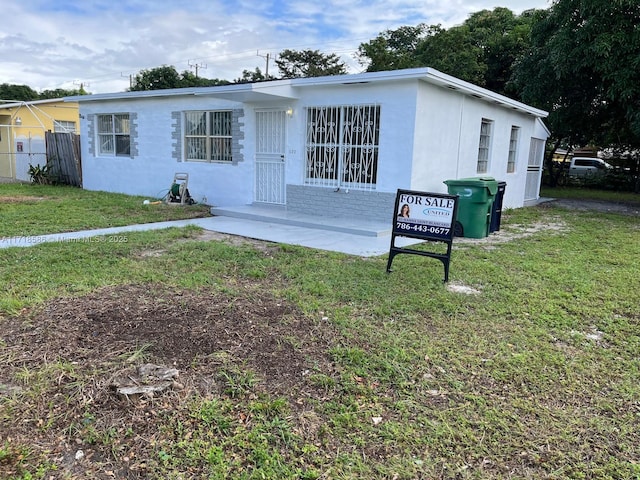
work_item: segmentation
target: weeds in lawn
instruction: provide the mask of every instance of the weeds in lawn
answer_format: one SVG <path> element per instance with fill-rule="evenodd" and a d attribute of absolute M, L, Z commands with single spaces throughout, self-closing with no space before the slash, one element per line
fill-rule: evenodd
<path fill-rule="evenodd" d="M 515 233 L 509 241 L 454 242 L 451 282 L 476 289 L 474 296 L 454 292 L 442 286 L 440 270 L 415 255 L 398 257 L 392 275 L 385 272 L 386 258 L 362 259 L 274 244 L 268 250 L 198 240 L 194 229 L 131 234 L 128 244 L 48 244 L 25 250 L 0 251 L 5 274 L 0 281 L 0 364 L 0 430 L 6 439 L 0 446 L 0 474 L 8 478 L 49 478 L 56 469 L 66 476 L 109 471 L 119 478 L 396 478 L 514 478 L 623 479 L 640 477 L 640 423 L 638 375 L 640 280 L 636 272 L 640 254 L 638 217 L 567 210 L 550 205 L 504 212 L 502 230 Z M 107 385 L 112 376 L 142 362 L 162 362 L 179 367 L 181 388 L 149 398 L 117 399 Z M 92 459 L 75 460 L 73 454 L 80 448 Z M 140 252 L 161 250 L 163 254 L 150 256 Z"/>

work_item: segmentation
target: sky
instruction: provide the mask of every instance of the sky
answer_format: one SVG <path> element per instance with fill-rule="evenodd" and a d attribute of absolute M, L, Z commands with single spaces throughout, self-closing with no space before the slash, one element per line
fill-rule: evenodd
<path fill-rule="evenodd" d="M 92 93 L 124 92 L 130 85 L 130 78 L 142 70 L 172 64 L 180 73 L 188 69 L 202 77 L 233 81 L 242 76 L 243 70 L 266 69 L 269 56 L 269 73 L 278 74 L 273 58 L 283 49 L 318 50 L 326 54 L 335 53 L 349 66 L 349 73 L 359 73 L 365 69 L 355 57 L 359 44 L 368 42 L 384 31 L 405 25 L 440 24 L 446 28 L 463 23 L 471 13 L 500 6 L 508 8 L 517 14 L 531 8 L 549 8 L 549 0 L 488 0 L 140 0 L 3 0 L 0 34 L 0 83 L 27 85 L 39 92 L 46 89 L 84 89 Z"/>

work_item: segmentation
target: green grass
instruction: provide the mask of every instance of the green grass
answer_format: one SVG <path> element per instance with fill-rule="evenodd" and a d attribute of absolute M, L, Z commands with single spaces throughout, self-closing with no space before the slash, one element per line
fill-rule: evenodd
<path fill-rule="evenodd" d="M 193 240 L 196 229 L 131 233 L 123 244 L 46 244 L 31 248 L 1 250 L 0 310 L 6 319 L 26 308 L 36 310 L 54 297 L 80 295 L 106 285 L 152 282 L 189 289 L 212 289 L 240 296 L 247 285 L 256 285 L 299 307 L 305 315 L 323 317 L 337 332 L 326 353 L 336 372 L 311 371 L 309 380 L 325 394 L 300 406 L 293 397 L 264 395 L 252 370 L 235 368 L 222 369 L 216 378 L 225 394 L 221 396 L 193 396 L 179 408 L 163 408 L 163 399 L 155 400 L 146 415 L 162 417 L 158 431 L 142 433 L 128 432 L 126 424 L 114 429 L 93 416 L 93 404 L 83 397 L 82 382 L 91 382 L 71 360 L 30 366 L 18 376 L 24 391 L 16 397 L 0 396 L 0 436 L 18 402 L 47 398 L 47 392 L 59 391 L 61 377 L 70 383 L 65 391 L 69 402 L 81 402 L 85 416 L 66 424 L 78 438 L 105 448 L 105 455 L 117 464 L 144 434 L 149 440 L 148 478 L 389 479 L 441 478 L 480 479 L 524 478 L 573 479 L 640 479 L 640 359 L 640 274 L 640 219 L 624 215 L 570 211 L 548 206 L 505 211 L 502 221 L 505 233 L 543 224 L 535 234 L 494 245 L 454 243 L 449 282 L 477 288 L 479 295 L 454 294 L 442 285 L 442 265 L 434 259 L 405 255 L 396 257 L 393 274 L 385 273 L 386 257 L 365 259 L 289 246 L 269 251 Z M 0 447 L 0 467 L 14 464 L 15 478 L 45 478 L 64 466 L 55 456 L 7 440 Z M 46 414 L 36 431 L 60 435 L 56 425 L 65 424 L 55 406 L 39 405 Z M 0 367 L 18 362 L 0 354 Z M 167 252 L 159 256 L 140 255 L 160 248 Z M 563 226 L 561 230 L 543 227 L 550 222 Z"/>
<path fill-rule="evenodd" d="M 0 228 L 0 237 L 38 235 L 127 225 L 208 216 L 209 207 L 202 205 L 184 206 L 164 205 L 143 205 L 143 201 L 150 198 L 101 192 L 89 191 L 67 186 L 49 186 L 25 184 L 0 184 L 0 217 L 2 221 Z M 161 191 L 158 196 L 163 196 Z"/>

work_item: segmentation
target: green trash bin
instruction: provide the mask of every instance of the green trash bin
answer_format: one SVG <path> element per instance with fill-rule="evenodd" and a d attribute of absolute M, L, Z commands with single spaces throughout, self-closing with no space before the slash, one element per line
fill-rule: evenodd
<path fill-rule="evenodd" d="M 448 193 L 454 195 L 458 195 L 458 204 L 455 235 L 471 238 L 483 238 L 488 236 L 490 230 L 492 209 L 493 201 L 498 190 L 498 183 L 493 177 L 471 177 L 444 181 L 448 188 Z"/>

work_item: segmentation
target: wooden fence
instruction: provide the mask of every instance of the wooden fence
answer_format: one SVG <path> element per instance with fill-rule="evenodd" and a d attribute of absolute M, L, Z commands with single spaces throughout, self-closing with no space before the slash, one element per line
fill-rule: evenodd
<path fill-rule="evenodd" d="M 60 183 L 81 187 L 82 185 L 80 143 L 80 137 L 74 133 L 46 132 L 45 131 L 47 163 L 50 175 Z"/>

